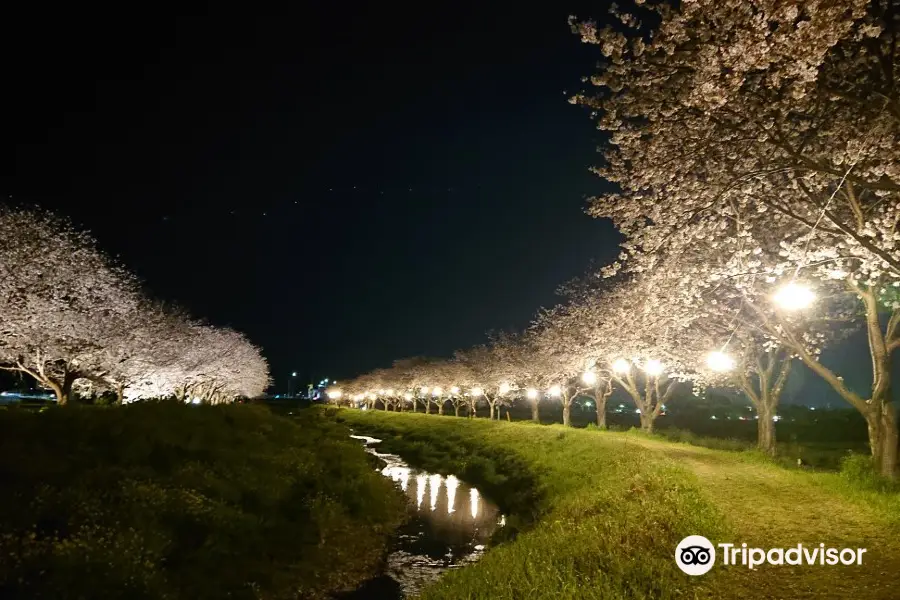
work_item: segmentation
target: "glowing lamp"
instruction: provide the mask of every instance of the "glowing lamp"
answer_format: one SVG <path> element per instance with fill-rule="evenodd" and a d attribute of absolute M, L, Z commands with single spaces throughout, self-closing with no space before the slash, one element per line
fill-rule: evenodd
<path fill-rule="evenodd" d="M 483 395 L 483 389 L 479 387 L 474 387 L 476 388 L 472 388 L 471 393 L 472 396 L 477 397 Z"/>
<path fill-rule="evenodd" d="M 450 390 L 451 394 L 456 395 L 460 393 L 460 388 L 457 386 L 453 386 Z"/>
<path fill-rule="evenodd" d="M 726 372 L 731 370 L 735 367 L 735 362 L 731 357 L 721 351 L 710 352 L 706 359 L 707 365 L 711 370 L 718 372 Z"/>
<path fill-rule="evenodd" d="M 656 376 L 661 375 L 664 369 L 663 365 L 660 361 L 653 359 L 646 361 L 644 366 L 644 370 L 648 375 L 652 376 Z"/>
<path fill-rule="evenodd" d="M 337 399 L 341 398 L 342 394 L 341 390 L 337 389 L 331 389 L 326 392 L 329 398 Z"/>
<path fill-rule="evenodd" d="M 532 400 L 537 398 L 538 394 L 537 390 L 533 388 L 529 388 L 526 392 L 526 395 L 528 399 L 532 399 Z"/>
<path fill-rule="evenodd" d="M 501 394 L 505 394 L 509 392 L 510 390 L 510 384 L 503 382 L 499 387 L 499 393 Z"/>
<path fill-rule="evenodd" d="M 548 392 L 551 397 L 557 397 L 561 396 L 562 391 L 560 386 L 558 385 L 554 385 L 549 388 Z"/>
<path fill-rule="evenodd" d="M 790 283 L 781 287 L 773 296 L 774 302 L 784 309 L 791 311 L 804 309 L 811 305 L 815 299 L 815 294 L 806 286 L 794 283 Z"/>
<path fill-rule="evenodd" d="M 583 382 L 589 385 L 595 384 L 597 380 L 597 376 L 594 372 L 590 371 L 586 371 L 582 376 Z"/>
<path fill-rule="evenodd" d="M 619 359 L 614 362 L 612 366 L 613 370 L 617 373 L 624 374 L 630 371 L 630 364 L 627 360 L 623 359 Z"/>
<path fill-rule="evenodd" d="M 432 396 L 437 397 L 441 396 L 441 395 L 443 391 L 441 387 L 435 387 L 432 391 Z"/>

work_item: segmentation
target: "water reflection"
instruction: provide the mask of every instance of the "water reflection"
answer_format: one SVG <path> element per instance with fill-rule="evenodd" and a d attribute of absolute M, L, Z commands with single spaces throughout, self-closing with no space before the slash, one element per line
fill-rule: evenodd
<path fill-rule="evenodd" d="M 455 510 L 455 501 L 456 491 L 459 486 L 459 481 L 455 476 L 451 475 L 446 478 L 447 498 L 447 515 L 452 514 Z"/>
<path fill-rule="evenodd" d="M 445 477 L 411 468 L 395 455 L 377 452 L 372 446 L 381 441 L 375 438 L 353 435 L 366 443 L 367 451 L 385 461 L 381 473 L 396 482 L 410 500 L 410 520 L 402 527 L 393 541 L 384 576 L 366 583 L 348 598 L 401 598 L 416 594 L 421 587 L 437 578 L 443 571 L 477 560 L 481 555 L 489 538 L 506 521 L 497 506 L 481 497 L 479 491 L 452 475 Z M 469 511 L 457 506 L 457 495 L 469 498 Z M 430 502 L 425 504 L 426 491 Z"/>
<path fill-rule="evenodd" d="M 424 499 L 427 477 L 424 473 L 416 476 L 416 506 L 419 510 Z"/>

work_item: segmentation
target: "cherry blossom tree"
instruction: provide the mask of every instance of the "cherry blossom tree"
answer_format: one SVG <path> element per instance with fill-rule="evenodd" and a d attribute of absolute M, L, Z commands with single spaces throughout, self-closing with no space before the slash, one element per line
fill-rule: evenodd
<path fill-rule="evenodd" d="M 68 221 L 46 212 L 0 208 L 0 359 L 4 369 L 26 373 L 55 394 L 59 404 L 67 404 L 74 381 L 97 367 L 104 349 L 139 320 L 139 294 L 133 278 L 96 248 L 94 240 L 87 234 L 72 227 Z"/>
<path fill-rule="evenodd" d="M 471 378 L 470 401 L 473 414 L 478 398 L 483 398 L 489 407 L 489 419 L 499 418 L 499 407 L 509 404 L 512 400 L 509 395 L 515 383 L 516 370 L 511 357 L 518 352 L 518 336 L 502 332 L 489 335 L 489 340 L 487 344 L 478 345 L 464 351 L 458 351 L 454 356 Z"/>
<path fill-rule="evenodd" d="M 866 418 L 873 457 L 883 475 L 896 474 L 898 431 L 890 390 L 891 353 L 900 345 L 897 288 L 900 283 L 900 231 L 900 104 L 897 93 L 900 16 L 895 0 L 783 3 L 772 0 L 726 1 L 697 0 L 680 6 L 653 5 L 660 24 L 648 39 L 634 15 L 620 14 L 626 32 L 573 20 L 573 26 L 586 42 L 598 44 L 605 59 L 601 71 L 590 80 L 595 88 L 572 98 L 594 111 L 600 129 L 611 132 L 611 144 L 597 173 L 621 188 L 591 202 L 590 212 L 611 219 L 627 237 L 621 261 L 610 266 L 610 273 L 624 267 L 636 273 L 659 268 L 663 261 L 703 246 L 710 250 L 705 261 L 698 261 L 690 275 L 698 295 L 708 288 L 734 287 L 769 336 L 825 380 Z M 848 311 L 844 297 L 854 299 L 868 337 L 873 366 L 871 391 L 864 395 L 845 386 L 842 377 L 817 360 L 821 339 L 792 316 L 770 310 L 775 284 L 814 284 L 822 300 L 814 308 L 825 318 L 843 319 Z"/>

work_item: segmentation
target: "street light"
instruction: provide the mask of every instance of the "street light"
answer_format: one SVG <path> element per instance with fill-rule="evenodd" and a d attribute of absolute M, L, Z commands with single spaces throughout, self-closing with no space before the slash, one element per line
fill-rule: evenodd
<path fill-rule="evenodd" d="M 651 376 L 656 376 L 661 375 L 664 369 L 663 365 L 660 361 L 653 359 L 646 361 L 644 369 L 647 374 Z"/>
<path fill-rule="evenodd" d="M 393 396 L 394 394 L 394 390 L 392 389 L 387 389 L 385 392 L 387 396 Z"/>
<path fill-rule="evenodd" d="M 534 388 L 530 388 L 526 391 L 526 395 L 528 399 L 536 399 L 538 395 L 538 391 Z"/>
<path fill-rule="evenodd" d="M 716 351 L 709 354 L 706 361 L 709 368 L 714 371 L 719 372 L 726 372 L 732 370 L 735 365 L 735 361 L 731 357 L 724 353 L 719 351 Z"/>
<path fill-rule="evenodd" d="M 503 382 L 505 383 L 500 384 L 499 388 L 499 392 L 501 395 L 505 394 L 509 392 L 511 387 L 509 383 Z"/>
<path fill-rule="evenodd" d="M 451 394 L 456 395 L 458 395 L 460 392 L 460 388 L 457 386 L 452 386 L 450 390 Z"/>
<path fill-rule="evenodd" d="M 815 294 L 807 286 L 791 282 L 781 287 L 773 296 L 774 302 L 784 309 L 791 311 L 804 309 L 811 305 L 815 299 Z"/>
<path fill-rule="evenodd" d="M 294 379 L 292 379 L 297 377 L 297 372 L 295 371 L 291 373 L 291 378 L 289 378 L 288 387 L 288 397 L 293 397 L 293 387 Z"/>
<path fill-rule="evenodd" d="M 413 394 L 412 394 L 408 392 L 404 394 L 404 399 L 407 401 L 411 401 L 413 398 Z"/>
<path fill-rule="evenodd" d="M 420 392 L 424 395 L 427 395 L 429 392 L 429 388 L 426 386 L 424 386 L 420 388 Z"/>
<path fill-rule="evenodd" d="M 476 387 L 471 389 L 471 395 L 475 397 L 479 397 L 479 396 L 483 395 L 483 389 L 479 387 Z"/>
<path fill-rule="evenodd" d="M 614 362 L 612 366 L 613 370 L 617 373 L 624 374 L 630 371 L 630 363 L 626 360 L 620 358 Z"/>
<path fill-rule="evenodd" d="M 443 391 L 441 387 L 435 387 L 432 391 L 432 396 L 434 397 L 440 397 Z"/>
<path fill-rule="evenodd" d="M 326 391 L 326 393 L 328 397 L 336 400 L 341 398 L 342 394 L 341 390 L 337 389 L 330 389 Z"/>
<path fill-rule="evenodd" d="M 582 376 L 583 382 L 589 385 L 595 384 L 597 380 L 597 375 L 592 371 L 586 371 Z"/>
<path fill-rule="evenodd" d="M 549 388 L 548 392 L 551 397 L 557 397 L 561 396 L 561 386 L 557 385 L 554 385 Z"/>

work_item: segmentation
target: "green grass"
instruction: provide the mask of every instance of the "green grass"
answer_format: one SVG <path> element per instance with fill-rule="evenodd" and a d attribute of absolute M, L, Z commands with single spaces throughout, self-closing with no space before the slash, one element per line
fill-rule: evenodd
<path fill-rule="evenodd" d="M 406 457 L 411 463 L 452 472 L 478 485 L 486 484 L 485 493 L 516 518 L 516 537 L 494 547 L 475 565 L 452 571 L 423 593 L 423 599 L 536 599 L 545 598 L 626 599 L 659 598 L 896 598 L 896 574 L 900 565 L 900 496 L 872 485 L 860 485 L 859 477 L 785 468 L 753 452 L 731 452 L 666 441 L 638 434 L 566 429 L 554 426 L 444 418 L 434 416 L 343 410 L 339 417 L 361 432 L 384 438 L 386 446 Z M 869 548 L 862 567 L 766 566 L 751 571 L 743 567 L 717 567 L 703 577 L 688 577 L 674 563 L 674 548 L 685 535 L 702 534 L 715 543 L 729 541 L 765 548 L 805 545 Z"/>
<path fill-rule="evenodd" d="M 348 438 L 348 429 L 316 411 L 306 411 L 293 421 L 272 415 L 266 408 L 251 406 L 194 406 L 167 402 L 113 407 L 53 407 L 41 413 L 11 410 L 0 413 L 0 598 L 106 599 L 323 598 L 338 590 L 351 588 L 377 570 L 387 538 L 405 514 L 405 500 L 389 481 L 376 472 L 360 444 Z"/>

